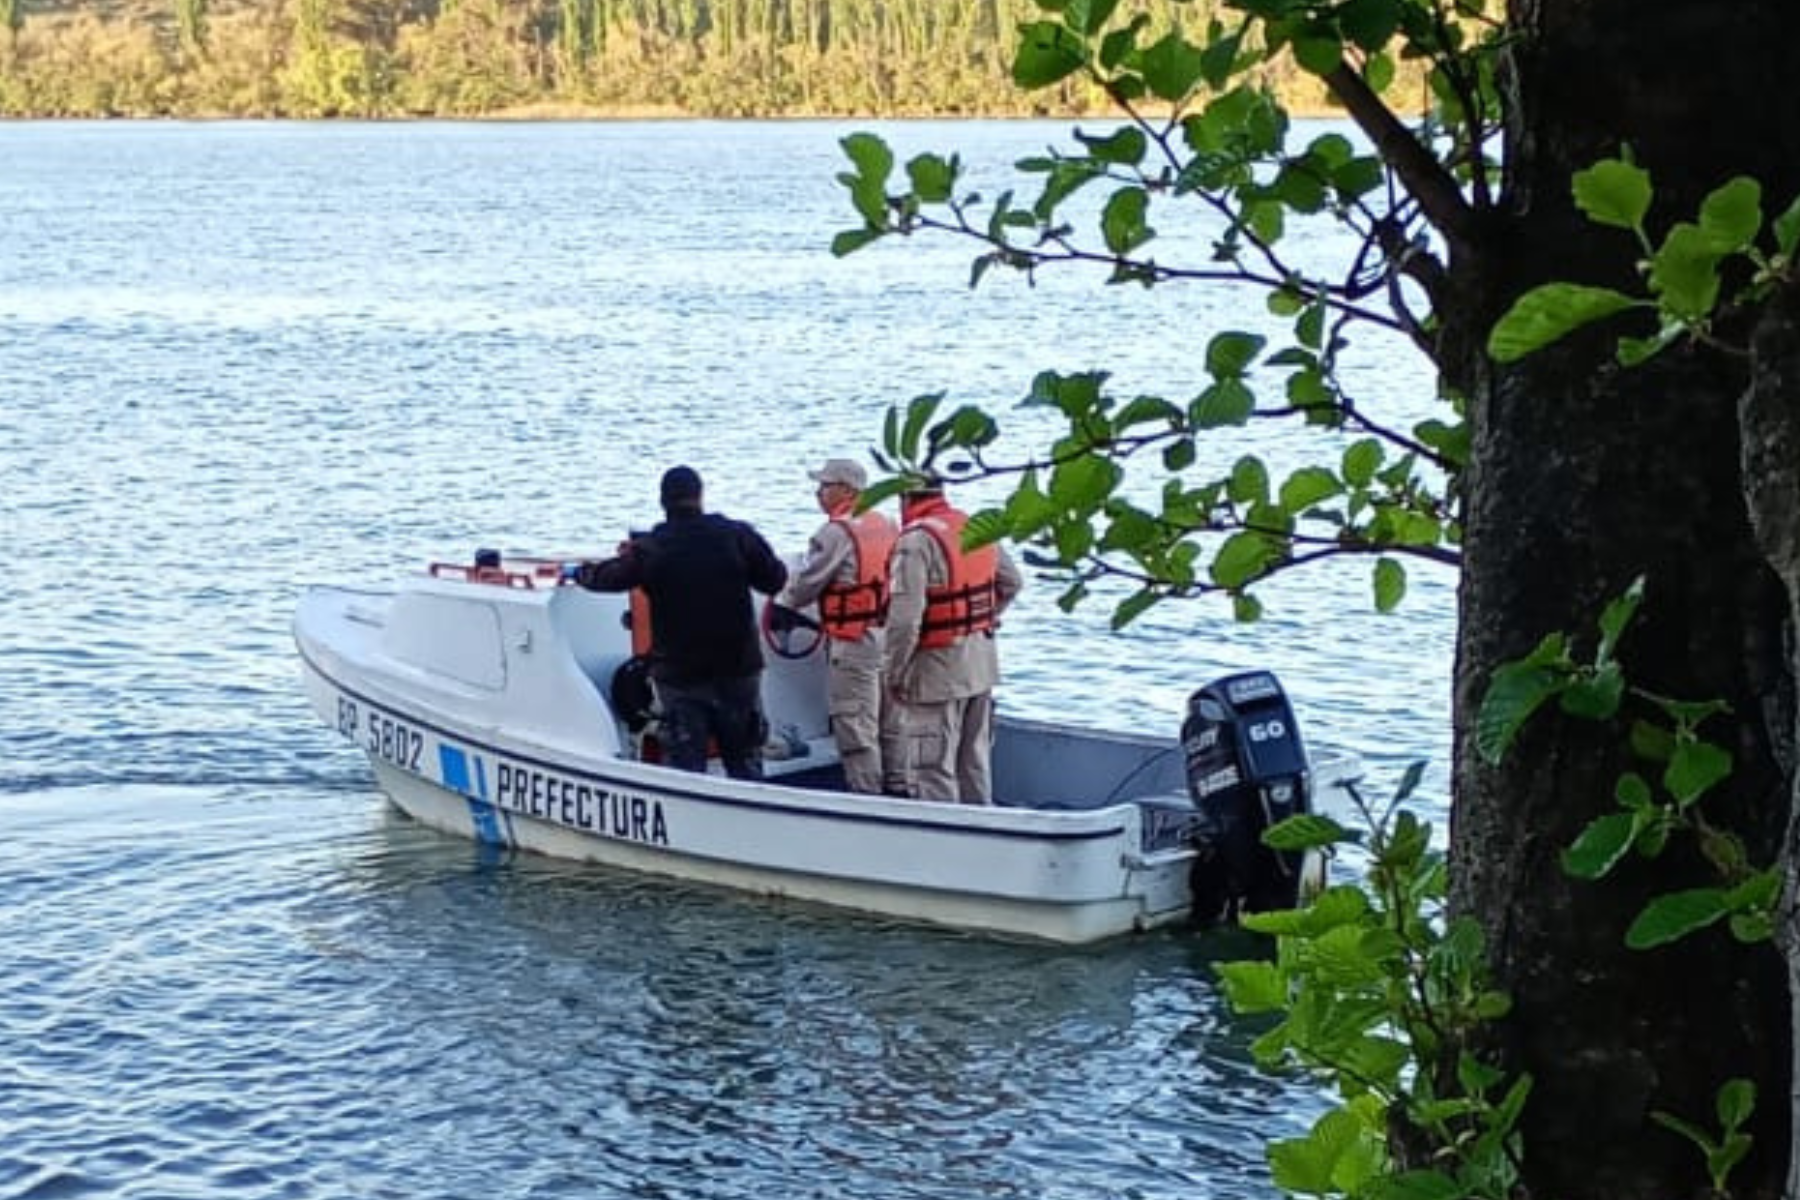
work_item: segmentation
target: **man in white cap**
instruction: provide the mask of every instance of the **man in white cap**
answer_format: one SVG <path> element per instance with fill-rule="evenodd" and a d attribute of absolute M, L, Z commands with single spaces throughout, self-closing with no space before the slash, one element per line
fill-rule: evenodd
<path fill-rule="evenodd" d="M 891 519 L 876 511 L 856 512 L 856 505 L 867 480 L 863 466 L 852 460 L 833 457 L 807 475 L 817 483 L 816 499 L 827 519 L 809 539 L 805 557 L 774 602 L 788 609 L 801 609 L 816 603 L 827 644 L 828 713 L 849 790 L 875 794 L 904 781 L 897 734 L 887 708 L 882 680 L 882 631 L 888 604 L 888 560 L 898 530 Z"/>

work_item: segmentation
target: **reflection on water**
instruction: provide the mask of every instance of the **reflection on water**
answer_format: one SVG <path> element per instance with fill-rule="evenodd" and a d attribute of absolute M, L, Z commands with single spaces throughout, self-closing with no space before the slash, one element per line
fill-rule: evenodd
<path fill-rule="evenodd" d="M 1164 934 L 1083 951 L 994 943 L 523 856 L 501 859 L 420 828 L 363 795 L 271 795 L 250 788 L 119 792 L 91 788 L 0 802 L 0 814 L 33 848 L 9 851 L 0 937 L 13 950 L 0 1017 L 16 1114 L 0 1163 L 5 1195 L 448 1195 L 468 1179 L 504 1195 L 821 1196 L 1262 1195 L 1260 1142 L 1316 1106 L 1311 1094 L 1255 1075 L 1206 975 L 1205 942 Z"/>

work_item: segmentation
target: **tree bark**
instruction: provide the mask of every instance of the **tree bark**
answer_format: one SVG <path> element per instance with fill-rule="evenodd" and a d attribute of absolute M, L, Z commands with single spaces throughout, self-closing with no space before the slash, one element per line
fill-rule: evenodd
<path fill-rule="evenodd" d="M 1467 381 L 1472 439 L 1456 683 L 1453 907 L 1476 915 L 1489 933 L 1491 962 L 1516 1007 L 1496 1032 L 1506 1058 L 1537 1081 L 1524 1121 L 1527 1193 L 1550 1200 L 1705 1194 L 1708 1181 L 1700 1151 L 1649 1118 L 1660 1110 L 1713 1130 L 1715 1091 L 1732 1075 L 1758 1084 L 1754 1152 L 1731 1179 L 1736 1197 L 1780 1195 L 1790 1160 L 1792 1031 L 1787 970 L 1774 946 L 1741 946 L 1715 928 L 1652 951 L 1630 951 L 1622 941 L 1629 923 L 1653 895 L 1720 882 L 1689 843 L 1675 843 L 1653 863 L 1631 857 L 1603 881 L 1584 883 L 1564 874 L 1559 856 L 1589 821 L 1614 809 L 1613 784 L 1622 770 L 1659 771 L 1629 757 L 1624 722 L 1602 725 L 1543 712 L 1498 767 L 1475 754 L 1473 719 L 1496 666 L 1528 653 L 1547 632 L 1568 630 L 1590 654 L 1598 613 L 1638 575 L 1647 576 L 1647 598 L 1620 650 L 1630 683 L 1665 696 L 1732 705 L 1701 732 L 1733 752 L 1736 772 L 1701 803 L 1707 819 L 1742 836 L 1758 864 L 1784 856 L 1793 795 L 1793 571 L 1778 572 L 1752 526 L 1738 417 L 1749 376 L 1743 359 L 1698 346 L 1677 347 L 1638 369 L 1619 368 L 1612 353 L 1620 325 L 1590 332 L 1502 369 L 1475 350 L 1495 316 L 1526 287 L 1556 279 L 1642 291 L 1631 235 L 1586 223 L 1570 201 L 1571 174 L 1629 145 L 1657 183 L 1652 229 L 1695 216 L 1702 196 L 1735 174 L 1757 176 L 1770 204 L 1784 204 L 1800 190 L 1800 138 L 1781 98 L 1800 55 L 1800 7 L 1789 0 L 1514 0 L 1510 16 L 1519 37 L 1510 66 L 1518 103 L 1505 152 L 1509 176 L 1500 216 L 1472 253 L 1450 264 L 1458 305 L 1445 318 L 1446 370 Z"/>
<path fill-rule="evenodd" d="M 1789 602 L 1786 643 L 1780 650 L 1791 662 L 1796 659 L 1795 631 L 1800 625 L 1800 282 L 1786 287 L 1763 312 L 1754 332 L 1751 382 L 1740 404 L 1740 424 L 1743 434 L 1743 473 L 1753 529 L 1763 553 L 1784 584 Z M 1780 729 L 1785 718 L 1788 737 L 1776 745 L 1777 758 L 1790 779 L 1788 832 L 1783 855 L 1788 870 L 1777 940 L 1787 962 L 1789 996 L 1800 996 L 1800 903 L 1794 884 L 1794 864 L 1800 860 L 1800 785 L 1794 774 L 1796 743 L 1800 743 L 1791 673 L 1786 694 L 1770 697 L 1767 715 L 1771 728 Z M 1800 1128 L 1798 1119 L 1788 1129 L 1789 1175 L 1784 1195 L 1800 1197 L 1800 1153 L 1795 1150 Z M 1796 1054 L 1800 1054 L 1800 1005 L 1790 1011 L 1790 1032 Z M 1792 1092 L 1800 1067 L 1789 1075 L 1790 1094 L 1783 1098 L 1791 1111 L 1800 1112 L 1800 1100 Z"/>

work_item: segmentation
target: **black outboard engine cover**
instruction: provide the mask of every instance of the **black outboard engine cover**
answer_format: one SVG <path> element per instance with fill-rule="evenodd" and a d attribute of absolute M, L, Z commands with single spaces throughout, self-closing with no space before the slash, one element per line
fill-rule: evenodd
<path fill-rule="evenodd" d="M 1227 676 L 1192 693 L 1181 733 L 1189 792 L 1198 810 L 1195 837 L 1198 853 L 1193 873 L 1194 919 L 1205 924 L 1231 919 L 1241 912 L 1287 908 L 1297 904 L 1303 855 L 1276 852 L 1261 843 L 1262 831 L 1288 817 L 1310 811 L 1310 775 L 1308 761 L 1292 709 L 1275 676 L 1265 670 Z"/>

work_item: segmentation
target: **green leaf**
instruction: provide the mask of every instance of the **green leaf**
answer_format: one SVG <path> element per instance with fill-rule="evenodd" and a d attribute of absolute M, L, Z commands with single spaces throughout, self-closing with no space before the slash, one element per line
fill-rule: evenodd
<path fill-rule="evenodd" d="M 1260 620 L 1264 611 L 1261 601 L 1254 596 L 1246 593 L 1236 593 L 1232 598 L 1234 619 L 1238 622 L 1248 624 Z"/>
<path fill-rule="evenodd" d="M 1148 196 L 1144 189 L 1137 187 L 1126 187 L 1115 191 L 1104 207 L 1101 224 L 1104 239 L 1109 251 L 1116 255 L 1126 255 L 1153 238 L 1156 232 L 1147 224 Z"/>
<path fill-rule="evenodd" d="M 1166 425 L 1172 428 L 1177 426 L 1183 415 L 1181 410 L 1174 404 L 1160 397 L 1140 395 L 1128 402 L 1111 421 L 1115 432 L 1124 432 L 1137 425 L 1150 424 Z"/>
<path fill-rule="evenodd" d="M 1241 531 L 1226 539 L 1215 556 L 1210 568 L 1214 583 L 1225 588 L 1237 588 L 1261 576 L 1279 556 L 1279 550 L 1272 540 L 1259 533 Z"/>
<path fill-rule="evenodd" d="M 1639 574 L 1622 594 L 1607 605 L 1598 623 L 1602 636 L 1596 651 L 1595 663 L 1598 667 L 1612 660 L 1618 642 L 1642 601 L 1645 589 L 1645 577 Z"/>
<path fill-rule="evenodd" d="M 1227 331 L 1214 336 L 1209 343 L 1206 352 L 1206 370 L 1216 379 L 1221 381 L 1242 377 L 1267 343 L 1266 337 L 1238 331 Z"/>
<path fill-rule="evenodd" d="M 1236 1012 L 1248 1014 L 1281 1010 L 1286 1006 L 1288 998 L 1285 978 L 1274 963 L 1265 961 L 1234 961 L 1217 965 L 1227 1000 Z"/>
<path fill-rule="evenodd" d="M 1748 909 L 1768 910 L 1773 908 L 1778 902 L 1783 881 L 1780 867 L 1769 867 L 1751 874 L 1731 889 L 1728 899 L 1731 907 L 1739 912 Z"/>
<path fill-rule="evenodd" d="M 962 544 L 965 549 L 973 549 L 1000 541 L 1007 537 L 1011 530 L 1010 520 L 1003 509 L 984 509 L 970 514 L 962 533 Z"/>
<path fill-rule="evenodd" d="M 1308 166 L 1290 166 L 1282 169 L 1271 185 L 1272 193 L 1297 213 L 1314 214 L 1323 209 L 1326 202 L 1326 181 Z"/>
<path fill-rule="evenodd" d="M 1209 37 L 1201 51 L 1201 75 L 1211 89 L 1218 91 L 1223 89 L 1237 64 L 1242 38 L 1237 34 L 1221 34 Z"/>
<path fill-rule="evenodd" d="M 1363 438 L 1345 449 L 1342 460 L 1342 477 L 1349 486 L 1361 488 L 1368 486 L 1383 461 L 1384 453 L 1381 443 L 1373 438 Z"/>
<path fill-rule="evenodd" d="M 855 133 L 842 138 L 840 145 L 856 167 L 856 174 L 840 173 L 837 178 L 849 191 L 853 205 L 871 230 L 889 229 L 890 219 L 886 187 L 894 162 L 892 152 L 881 138 L 867 133 Z"/>
<path fill-rule="evenodd" d="M 1642 720 L 1635 720 L 1628 734 L 1628 743 L 1636 756 L 1654 762 L 1667 762 L 1672 759 L 1675 748 L 1675 740 L 1671 731 Z"/>
<path fill-rule="evenodd" d="M 1294 325 L 1296 338 L 1302 345 L 1317 351 L 1322 343 L 1326 308 L 1323 303 L 1313 305 L 1300 315 Z"/>
<path fill-rule="evenodd" d="M 1763 913 L 1752 914 L 1735 911 L 1728 920 L 1728 927 L 1734 939 L 1743 944 L 1756 944 L 1770 941 L 1774 935 L 1774 925 L 1771 917 Z"/>
<path fill-rule="evenodd" d="M 1733 769 L 1733 757 L 1727 750 L 1706 741 L 1685 741 L 1678 744 L 1663 776 L 1663 784 L 1681 808 L 1686 808 L 1717 783 L 1729 776 Z"/>
<path fill-rule="evenodd" d="M 935 154 L 921 154 L 908 161 L 907 171 L 912 188 L 918 199 L 924 203 L 940 203 L 948 201 L 952 196 L 957 172 L 953 162 Z"/>
<path fill-rule="evenodd" d="M 1409 798 L 1421 783 L 1427 763 L 1423 760 L 1416 760 L 1407 766 L 1391 800 L 1390 807 L 1397 806 Z"/>
<path fill-rule="evenodd" d="M 1313 466 L 1296 469 L 1280 487 L 1280 499 L 1282 507 L 1298 515 L 1323 500 L 1340 494 L 1344 491 L 1342 484 L 1334 474 L 1324 467 Z"/>
<path fill-rule="evenodd" d="M 1108 376 L 1107 372 L 1094 371 L 1062 375 L 1052 371 L 1043 371 L 1034 377 L 1031 390 L 1022 405 L 1028 407 L 1043 404 L 1052 405 L 1072 420 L 1102 410 L 1105 406 L 1103 386 Z"/>
<path fill-rule="evenodd" d="M 1320 848 L 1354 841 L 1355 837 L 1351 831 L 1332 818 L 1316 814 L 1305 814 L 1286 818 L 1264 831 L 1261 839 L 1266 846 L 1283 851 L 1296 851 Z"/>
<path fill-rule="evenodd" d="M 1773 222 L 1778 252 L 1791 258 L 1800 247 L 1800 197 L 1796 197 L 1795 201 Z"/>
<path fill-rule="evenodd" d="M 1139 61 L 1139 67 L 1152 94 L 1164 101 L 1179 101 L 1188 95 L 1207 71 L 1208 64 L 1204 53 L 1172 31 L 1145 50 Z"/>
<path fill-rule="evenodd" d="M 1084 513 L 1096 510 L 1100 504 L 1117 486 L 1122 476 L 1121 468 L 1113 461 L 1088 454 L 1059 464 L 1052 473 L 1048 496 L 1066 512 Z"/>
<path fill-rule="evenodd" d="M 1652 198 L 1650 174 L 1634 164 L 1615 159 L 1598 162 L 1588 169 L 1575 174 L 1572 182 L 1574 198 L 1577 205 L 1593 222 L 1639 232 Z"/>
<path fill-rule="evenodd" d="M 1141 162 L 1147 150 L 1148 142 L 1142 130 L 1135 126 L 1126 126 L 1108 136 L 1098 137 L 1084 134 L 1079 130 L 1074 131 L 1074 137 L 1085 146 L 1094 158 L 1110 163 L 1132 166 Z"/>
<path fill-rule="evenodd" d="M 1118 5 L 1118 0 L 1068 0 L 1064 13 L 1064 20 L 1070 29 L 1082 35 L 1092 35 L 1104 27 Z"/>
<path fill-rule="evenodd" d="M 1437 1170 L 1408 1170 L 1395 1175 L 1372 1180 L 1367 1193 L 1368 1200 L 1457 1200 L 1470 1194 L 1469 1190 L 1449 1175 Z"/>
<path fill-rule="evenodd" d="M 1720 256 L 1707 235 L 1697 225 L 1679 222 L 1652 256 L 1649 278 L 1650 288 L 1669 312 L 1685 321 L 1699 321 L 1709 316 L 1717 302 L 1720 286 L 1718 267 Z"/>
<path fill-rule="evenodd" d="M 1294 372 L 1288 379 L 1286 390 L 1289 401 L 1297 408 L 1323 409 L 1331 407 L 1335 398 L 1335 394 L 1322 372 L 1315 368 L 1309 368 Z"/>
<path fill-rule="evenodd" d="M 1061 563 L 1065 565 L 1072 564 L 1090 552 L 1094 541 L 1092 524 L 1082 519 L 1059 524 L 1053 529 L 1053 538 Z"/>
<path fill-rule="evenodd" d="M 1039 488 L 1034 477 L 1029 477 L 1021 483 L 1007 502 L 1007 517 L 1009 524 L 1019 538 L 1026 538 L 1049 526 L 1060 514 L 1060 510 Z"/>
<path fill-rule="evenodd" d="M 1324 1195 L 1340 1191 L 1335 1181 L 1344 1161 L 1367 1154 L 1366 1145 L 1375 1139 L 1376 1133 L 1350 1111 L 1337 1109 L 1326 1112 L 1304 1138 L 1279 1140 L 1269 1143 L 1266 1154 L 1274 1184 L 1286 1192 L 1311 1195 Z"/>
<path fill-rule="evenodd" d="M 1030 90 L 1051 86 L 1085 66 L 1085 47 L 1079 38 L 1062 24 L 1049 22 L 1036 22 L 1023 26 L 1012 66 L 1013 82 L 1022 89 Z"/>
<path fill-rule="evenodd" d="M 1384 556 L 1377 559 L 1373 572 L 1373 586 L 1376 609 L 1382 613 L 1392 612 L 1403 599 L 1406 589 L 1406 574 L 1403 566 L 1394 559 Z"/>
<path fill-rule="evenodd" d="M 1242 226 L 1264 244 L 1274 244 L 1280 240 L 1284 232 L 1286 209 L 1280 201 L 1270 198 L 1247 202 L 1242 211 Z"/>
<path fill-rule="evenodd" d="M 1717 888 L 1699 888 L 1668 894 L 1654 898 L 1633 922 L 1626 935 L 1626 944 L 1632 949 L 1647 949 L 1669 943 L 1718 921 L 1730 911 L 1725 890 Z"/>
<path fill-rule="evenodd" d="M 1337 37 L 1326 29 L 1294 39 L 1291 50 L 1299 65 L 1311 75 L 1326 76 L 1343 64 L 1343 45 Z"/>
<path fill-rule="evenodd" d="M 919 395 L 909 403 L 898 442 L 887 447 L 903 462 L 915 465 L 919 456 L 921 434 L 946 396 L 944 392 Z"/>
<path fill-rule="evenodd" d="M 858 229 L 841 231 L 833 237 L 830 247 L 831 254 L 835 257 L 843 257 L 886 235 L 884 230 L 866 227 Z"/>
<path fill-rule="evenodd" d="M 1471 434 L 1468 423 L 1464 420 L 1458 420 L 1453 424 L 1433 419 L 1428 419 L 1418 423 L 1414 428 L 1415 435 L 1421 442 L 1434 450 L 1442 457 L 1459 466 L 1466 465 L 1469 455 Z"/>
<path fill-rule="evenodd" d="M 1709 194 L 1702 203 L 1698 224 L 1714 250 L 1722 255 L 1738 253 L 1752 245 L 1762 226 L 1761 185 L 1753 178 L 1739 175 Z"/>
<path fill-rule="evenodd" d="M 1483 760 L 1491 765 L 1498 763 L 1527 719 L 1548 699 L 1558 694 L 1565 685 L 1563 675 L 1544 668 L 1516 661 L 1497 669 L 1476 716 L 1477 749 Z"/>
<path fill-rule="evenodd" d="M 1105 166 L 1082 160 L 1062 160 L 1057 162 L 1045 182 L 1043 190 L 1033 205 L 1032 212 L 1037 220 L 1048 221 L 1062 201 L 1089 183 L 1104 176 Z"/>
<path fill-rule="evenodd" d="M 949 420 L 948 433 L 950 443 L 957 446 L 978 448 L 990 445 L 999 435 L 998 425 L 989 414 L 977 406 L 965 405 L 958 408 Z"/>
<path fill-rule="evenodd" d="M 1371 52 L 1381 50 L 1393 36 L 1399 27 L 1401 19 L 1401 8 L 1397 0 L 1348 0 L 1339 10 L 1337 16 L 1340 29 L 1362 50 Z"/>
<path fill-rule="evenodd" d="M 1139 590 L 1126 598 L 1117 605 L 1109 621 L 1109 628 L 1115 632 L 1124 628 L 1161 599 L 1157 593 L 1146 590 Z"/>
<path fill-rule="evenodd" d="M 1562 855 L 1562 865 L 1566 873 L 1580 879 L 1593 880 L 1604 876 L 1630 849 L 1637 832 L 1637 819 L 1632 812 L 1616 812 L 1601 817 L 1590 823 Z"/>
<path fill-rule="evenodd" d="M 883 139 L 867 132 L 857 132 L 840 139 L 840 145 L 857 169 L 859 175 L 884 183 L 891 172 L 894 164 L 893 154 Z"/>
<path fill-rule="evenodd" d="M 1260 503 L 1266 501 L 1269 493 L 1269 478 L 1266 466 L 1259 457 L 1247 454 L 1234 463 L 1226 492 L 1232 500 L 1240 504 Z"/>
<path fill-rule="evenodd" d="M 1626 772 L 1619 776 L 1615 784 L 1614 793 L 1615 798 L 1622 806 L 1635 812 L 1647 811 L 1653 805 L 1653 795 L 1647 781 L 1640 775 L 1635 772 Z"/>
<path fill-rule="evenodd" d="M 1099 62 L 1104 70 L 1111 71 L 1135 51 L 1137 37 L 1150 23 L 1149 15 L 1137 12 L 1125 27 L 1111 31 L 1102 40 Z"/>
<path fill-rule="evenodd" d="M 1363 67 L 1363 76 L 1370 89 L 1378 95 L 1385 92 L 1395 79 L 1396 69 L 1393 57 L 1386 52 L 1368 55 Z"/>
<path fill-rule="evenodd" d="M 861 492 L 857 501 L 858 511 L 865 511 L 901 494 L 910 488 L 912 482 L 907 478 L 902 476 L 875 482 Z"/>
<path fill-rule="evenodd" d="M 1385 177 L 1385 166 L 1379 158 L 1368 156 L 1354 159 L 1335 169 L 1331 176 L 1331 183 L 1342 201 L 1353 201 L 1379 188 Z"/>
<path fill-rule="evenodd" d="M 1598 721 L 1611 718 L 1619 709 L 1625 689 L 1624 675 L 1616 662 L 1609 662 L 1602 669 L 1571 679 L 1560 699 L 1560 708 L 1572 716 Z"/>
<path fill-rule="evenodd" d="M 1291 317 L 1303 310 L 1308 302 L 1305 294 L 1291 287 L 1283 287 L 1268 293 L 1265 303 L 1269 312 L 1275 316 Z M 1292 354 L 1292 349 L 1279 352 L 1279 354 Z"/>
<path fill-rule="evenodd" d="M 1520 296 L 1489 332 L 1488 354 L 1500 363 L 1514 362 L 1586 325 L 1643 303 L 1615 290 L 1560 282 L 1541 285 Z"/>
<path fill-rule="evenodd" d="M 1756 1088 L 1752 1081 L 1742 1078 L 1732 1078 L 1722 1085 L 1716 1097 L 1716 1113 L 1721 1127 L 1726 1130 L 1735 1130 L 1747 1122 L 1754 1113 L 1756 1094 Z"/>
<path fill-rule="evenodd" d="M 1153 517 L 1136 507 L 1116 498 L 1105 507 L 1110 521 L 1101 540 L 1100 547 L 1102 551 L 1122 550 L 1135 551 L 1148 546 L 1159 534 L 1159 527 Z"/>
<path fill-rule="evenodd" d="M 1196 428 L 1203 429 L 1242 425 L 1247 423 L 1254 410 L 1254 395 L 1242 381 L 1233 379 L 1217 383 L 1203 391 L 1190 408 L 1189 419 Z"/>
<path fill-rule="evenodd" d="M 1678 321 L 1666 321 L 1660 327 L 1657 334 L 1650 338 L 1620 337 L 1616 354 L 1619 364 L 1628 367 L 1638 366 L 1679 340 L 1687 333 L 1687 327 Z"/>

